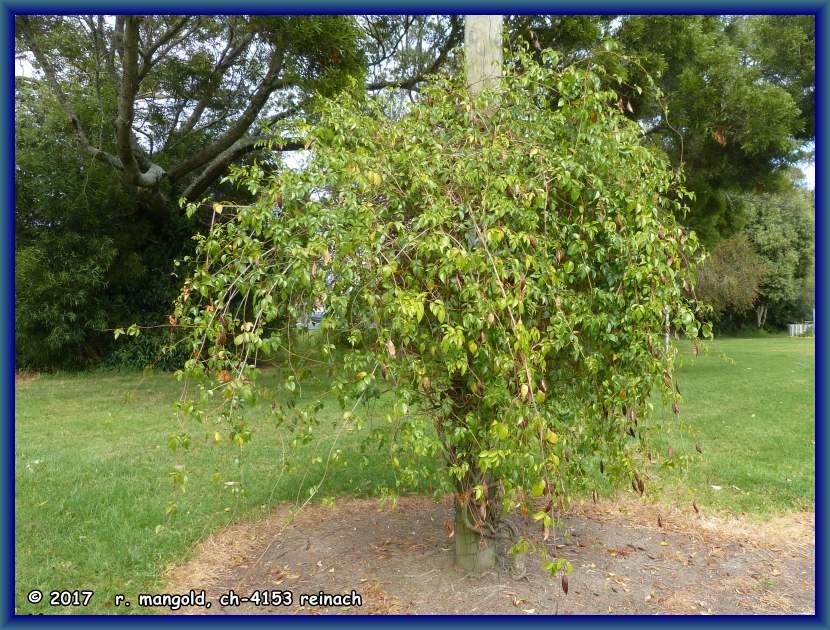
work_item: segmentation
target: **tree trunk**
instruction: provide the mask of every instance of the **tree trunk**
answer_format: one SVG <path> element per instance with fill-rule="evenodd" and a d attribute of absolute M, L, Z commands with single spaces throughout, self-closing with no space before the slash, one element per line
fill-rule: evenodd
<path fill-rule="evenodd" d="M 757 325 L 759 329 L 763 328 L 765 324 L 767 316 L 767 306 L 763 304 L 756 306 Z"/>
<path fill-rule="evenodd" d="M 495 539 L 471 527 L 469 517 L 465 518 L 465 512 L 468 508 L 456 500 L 455 513 L 455 560 L 457 565 L 468 572 L 479 573 L 494 569 L 496 565 L 496 554 Z"/>

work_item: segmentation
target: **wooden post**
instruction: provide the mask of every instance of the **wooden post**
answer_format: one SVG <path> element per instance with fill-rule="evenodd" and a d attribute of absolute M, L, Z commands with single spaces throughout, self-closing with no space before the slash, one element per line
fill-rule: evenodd
<path fill-rule="evenodd" d="M 502 16 L 489 16 L 467 15 L 465 19 L 465 60 L 467 87 L 474 96 L 483 90 L 497 87 L 502 75 Z M 455 511 L 455 560 L 457 565 L 464 570 L 477 573 L 492 570 L 496 567 L 496 540 L 493 532 L 485 533 L 483 523 L 477 530 L 471 521 L 476 520 L 475 515 L 465 514 L 470 507 L 456 500 Z M 500 514 L 501 507 L 494 496 L 488 499 L 487 512 L 492 520 Z M 478 112 L 487 117 L 492 112 Z"/>
<path fill-rule="evenodd" d="M 502 74 L 502 32 L 503 16 L 477 15 L 466 15 L 465 20 L 465 63 L 468 87 L 473 94 L 477 94 L 484 89 L 496 87 Z"/>

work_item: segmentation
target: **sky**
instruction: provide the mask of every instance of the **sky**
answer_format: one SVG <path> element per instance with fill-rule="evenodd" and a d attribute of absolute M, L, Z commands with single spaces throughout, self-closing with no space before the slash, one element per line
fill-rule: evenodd
<path fill-rule="evenodd" d="M 798 164 L 799 167 L 805 175 L 805 181 L 808 188 L 815 191 L 815 167 L 814 163 L 807 163 L 803 162 Z"/>

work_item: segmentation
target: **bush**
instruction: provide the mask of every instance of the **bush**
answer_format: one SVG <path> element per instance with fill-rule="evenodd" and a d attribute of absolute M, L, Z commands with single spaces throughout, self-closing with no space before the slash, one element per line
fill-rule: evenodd
<path fill-rule="evenodd" d="M 388 390 L 397 400 L 387 421 L 395 426 L 391 457 L 399 489 L 411 488 L 428 478 L 436 493 L 454 492 L 457 500 L 455 536 L 458 558 L 492 548 L 503 514 L 513 509 L 530 510 L 548 533 L 554 507 L 567 507 L 574 489 L 591 485 L 597 468 L 613 480 L 630 482 L 642 494 L 646 488 L 645 454 L 656 427 L 647 423 L 653 389 L 661 387 L 679 414 L 679 393 L 672 380 L 674 350 L 663 351 L 661 338 L 667 314 L 673 328 L 695 339 L 701 330 L 685 291 L 694 284 L 698 241 L 675 222 L 688 196 L 662 156 L 640 145 L 641 129 L 618 108 L 615 92 L 601 90 L 601 79 L 582 65 L 559 71 L 551 52 L 542 66 L 521 55 L 501 90 L 473 98 L 457 81 L 431 84 L 409 114 L 390 122 L 393 98 L 342 97 L 321 107 L 319 124 L 304 129 L 312 155 L 305 169 L 271 174 L 256 165 L 235 172 L 233 179 L 260 196 L 251 206 L 214 205 L 215 228 L 198 242 L 195 271 L 185 284 L 175 312 L 198 354 L 188 361 L 187 373 L 203 380 L 201 394 L 181 405 L 182 411 L 226 425 L 233 444 L 241 446 L 250 438 L 255 415 L 246 411 L 259 394 L 257 359 L 283 348 L 296 321 L 319 303 L 326 306 L 321 332 L 330 341 L 342 330 L 359 350 L 349 353 L 335 385 L 347 430 L 364 425 L 358 403 Z M 299 374 L 291 371 L 269 409 L 276 421 L 309 435 L 317 422 L 314 403 L 299 410 L 294 404 Z M 351 323 L 355 310 L 372 325 L 376 340 L 366 341 L 367 326 Z M 430 461 L 444 461 L 445 474 L 435 478 Z M 552 574 L 566 567 L 564 562 L 550 562 Z M 287 322 L 283 329 L 269 329 L 270 322 Z"/>
<path fill-rule="evenodd" d="M 151 368 L 163 371 L 174 371 L 182 368 L 191 355 L 189 345 L 177 334 L 171 329 L 155 330 L 151 329 L 136 336 L 123 336 L 116 340 L 109 353 L 101 363 L 102 367 L 122 369 L 140 369 Z"/>

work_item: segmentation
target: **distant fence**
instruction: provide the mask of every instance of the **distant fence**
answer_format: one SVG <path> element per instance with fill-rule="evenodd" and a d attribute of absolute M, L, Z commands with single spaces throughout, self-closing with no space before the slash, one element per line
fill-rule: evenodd
<path fill-rule="evenodd" d="M 799 336 L 814 335 L 814 322 L 803 322 L 799 323 L 788 324 L 788 328 L 789 336 Z"/>

